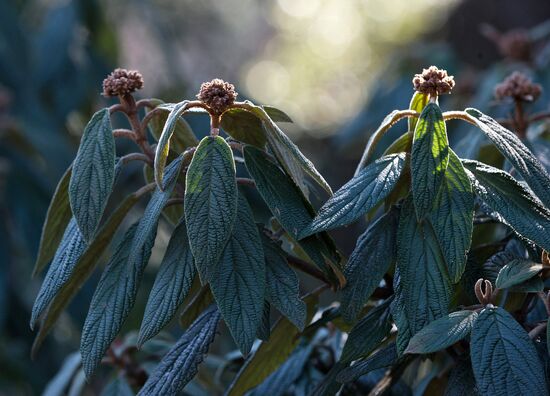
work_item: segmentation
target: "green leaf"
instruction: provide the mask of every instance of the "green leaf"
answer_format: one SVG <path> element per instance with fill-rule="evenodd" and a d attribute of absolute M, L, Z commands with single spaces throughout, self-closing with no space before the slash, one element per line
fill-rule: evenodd
<path fill-rule="evenodd" d="M 274 122 L 278 122 L 293 123 L 293 121 L 286 113 L 279 109 L 272 106 L 264 105 L 262 107 L 267 114 Z"/>
<path fill-rule="evenodd" d="M 215 269 L 210 280 L 210 287 L 223 317 L 236 343 L 244 355 L 249 352 L 262 319 L 264 303 L 266 270 L 262 243 L 249 206 L 242 194 L 239 198 L 238 210 L 234 229 Z"/>
<path fill-rule="evenodd" d="M 404 152 L 380 158 L 363 169 L 332 196 L 322 207 L 313 222 L 300 233 L 301 238 L 308 236 L 317 232 L 331 229 L 351 223 L 370 211 L 391 192 L 401 175 L 406 163 L 406 156 Z"/>
<path fill-rule="evenodd" d="M 60 180 L 56 188 L 48 208 L 42 231 L 36 262 L 33 272 L 34 277 L 43 270 L 54 256 L 59 245 L 63 237 L 64 232 L 72 216 L 69 200 L 69 183 L 71 176 L 72 167 L 69 167 Z"/>
<path fill-rule="evenodd" d="M 425 327 L 413 336 L 410 341 L 405 353 L 418 354 L 426 354 L 438 351 L 446 348 L 463 339 L 468 336 L 478 315 L 475 311 L 464 310 L 451 313 L 431 322 Z"/>
<path fill-rule="evenodd" d="M 425 94 L 417 91 L 415 91 L 411 100 L 409 107 L 409 109 L 421 113 L 426 106 L 428 102 L 429 97 Z M 418 122 L 418 117 L 408 117 L 408 131 L 414 131 Z"/>
<path fill-rule="evenodd" d="M 422 112 L 415 129 L 411 155 L 411 165 L 412 189 L 415 208 L 418 218 L 420 219 L 426 216 L 432 209 L 434 200 L 438 192 L 445 175 L 449 160 L 449 149 L 445 122 L 443 119 L 442 113 L 438 105 L 434 103 L 429 103 Z"/>
<path fill-rule="evenodd" d="M 154 174 L 157 185 L 160 189 L 163 189 L 163 180 L 164 172 L 170 149 L 170 140 L 181 118 L 181 115 L 186 109 L 188 101 L 184 101 L 172 106 L 167 118 L 156 148 L 154 163 Z"/>
<path fill-rule="evenodd" d="M 537 244 L 545 250 L 550 250 L 550 211 L 542 205 L 538 199 L 528 190 L 507 173 L 487 165 L 474 161 L 463 160 L 464 167 L 471 172 L 469 176 L 476 193 L 490 209 L 497 213 L 490 213 L 511 227 L 514 231 Z"/>
<path fill-rule="evenodd" d="M 470 181 L 459 159 L 454 152 L 450 149 L 449 163 L 432 212 L 428 215 L 445 257 L 451 279 L 455 284 L 459 281 L 465 269 L 467 258 L 467 253 L 470 247 L 472 236 L 473 227 L 474 197 Z"/>
<path fill-rule="evenodd" d="M 231 149 L 222 137 L 207 137 L 203 138 L 196 151 L 187 172 L 184 210 L 190 245 L 200 277 L 203 282 L 209 281 L 213 273 L 227 242 L 231 236 L 237 211 L 237 197 L 238 197 L 234 162 Z"/>
<path fill-rule="evenodd" d="M 401 276 L 398 267 L 396 267 L 393 280 L 394 298 L 390 306 L 390 311 L 398 331 L 397 334 L 396 343 L 397 351 L 400 357 L 404 352 L 412 336 L 411 327 L 406 313 L 404 301 L 405 297 L 403 292 Z"/>
<path fill-rule="evenodd" d="M 180 219 L 184 216 L 184 209 L 183 205 L 176 204 L 178 205 L 169 205 L 164 208 L 162 212 L 163 217 L 169 222 L 175 226 L 179 223 Z M 148 184 L 154 182 L 153 168 L 148 164 L 144 164 L 143 169 L 144 181 Z M 174 191 L 172 194 L 172 198 L 181 198 L 181 193 L 178 191 Z M 185 175 L 181 174 L 179 178 L 180 180 L 184 179 Z"/>
<path fill-rule="evenodd" d="M 269 302 L 301 330 L 304 329 L 306 316 L 306 306 L 299 296 L 299 280 L 295 272 L 289 265 L 286 259 L 284 251 L 275 243 L 266 236 L 262 234 L 263 249 L 265 257 L 266 267 L 266 297 Z"/>
<path fill-rule="evenodd" d="M 410 328 L 411 334 L 415 334 L 432 321 L 447 314 L 452 290 L 445 263 L 438 241 L 430 224 L 425 221 L 417 222 L 410 197 L 403 205 L 401 210 L 397 236 L 397 265 L 399 269 L 403 297 L 404 309 Z"/>
<path fill-rule="evenodd" d="M 344 346 L 340 360 L 341 363 L 349 363 L 354 360 L 367 356 L 375 350 L 386 336 L 389 334 L 391 327 L 390 313 L 389 306 L 392 299 L 388 299 L 381 304 L 371 309 L 364 318 L 363 318 L 354 326 L 349 334 L 346 342 Z"/>
<path fill-rule="evenodd" d="M 341 383 L 346 383 L 354 381 L 358 378 L 375 370 L 392 366 L 398 360 L 396 344 L 392 343 L 387 346 L 379 350 L 369 357 L 367 359 L 357 362 L 350 367 L 345 368 L 337 375 L 336 380 Z"/>
<path fill-rule="evenodd" d="M 403 152 L 410 152 L 412 145 L 413 138 L 414 134 L 413 132 L 407 132 L 402 135 L 397 139 L 387 148 L 383 154 L 385 156 L 392 154 L 397 154 Z"/>
<path fill-rule="evenodd" d="M 85 250 L 87 246 L 79 229 L 74 216 L 69 223 L 64 233 L 62 241 L 47 272 L 35 301 L 32 310 L 30 325 L 32 330 L 39 317 L 45 310 L 60 289 L 70 276 L 78 260 Z"/>
<path fill-rule="evenodd" d="M 398 219 L 398 211 L 390 210 L 368 228 L 358 239 L 357 244 L 348 261 L 344 273 L 347 283 L 342 292 L 342 314 L 347 321 L 353 321 L 361 310 L 374 291 L 379 285 L 384 275 L 395 260 L 396 235 Z"/>
<path fill-rule="evenodd" d="M 541 364 L 534 345 L 527 333 L 508 312 L 501 308 L 487 308 L 481 311 L 474 325 L 471 336 L 471 358 L 473 370 L 478 388 L 482 395 L 547 395 L 548 391 L 545 381 L 543 368 Z"/>
<path fill-rule="evenodd" d="M 501 270 L 500 270 L 496 279 L 495 286 L 500 289 L 503 289 L 518 285 L 527 280 L 532 278 L 538 274 L 543 268 L 542 264 L 523 259 L 514 259 L 503 266 Z"/>
<path fill-rule="evenodd" d="M 78 152 L 73 164 L 69 187 L 70 206 L 75 217 L 79 228 L 86 241 L 90 242 L 95 234 L 111 192 L 115 174 L 115 146 L 108 109 L 103 109 L 94 114 L 84 130 Z"/>
<path fill-rule="evenodd" d="M 550 207 L 550 176 L 541 163 L 513 132 L 503 127 L 490 117 L 473 108 L 469 108 L 464 110 L 471 116 L 478 126 L 500 151 L 511 163 L 546 207 Z"/>
<path fill-rule="evenodd" d="M 190 289 L 196 272 L 192 255 L 189 246 L 186 229 L 185 222 L 181 221 L 174 230 L 169 242 L 147 302 L 145 309 L 137 343 L 139 348 L 146 341 L 155 336 L 164 326 L 168 324 L 175 314 L 178 308 L 182 304 Z"/>
<path fill-rule="evenodd" d="M 197 318 L 197 319 L 163 358 L 138 394 L 142 396 L 151 395 L 157 395 L 174 396 L 179 395 L 187 383 L 189 383 L 198 372 L 198 366 L 202 361 L 211 343 L 213 342 L 220 317 L 219 311 L 213 306 Z"/>
<path fill-rule="evenodd" d="M 201 287 L 199 291 L 193 298 L 187 306 L 181 315 L 179 320 L 181 328 L 186 328 L 191 325 L 194 320 L 209 306 L 214 302 L 214 298 L 212 294 L 208 285 L 206 285 Z"/>
<path fill-rule="evenodd" d="M 257 116 L 246 110 L 236 108 L 238 109 L 231 109 L 223 113 L 221 121 L 221 126 L 223 130 L 236 140 L 261 148 L 265 147 L 267 140 L 265 132 L 262 126 L 262 122 Z"/>
<path fill-rule="evenodd" d="M 476 387 L 475 378 L 472 369 L 470 359 L 466 358 L 459 361 L 455 367 L 451 370 L 445 391 L 445 396 L 478 396 L 479 393 Z"/>
<path fill-rule="evenodd" d="M 110 382 L 104 389 L 101 394 L 101 396 L 134 396 L 134 392 L 124 377 L 120 376 Z"/>
<path fill-rule="evenodd" d="M 257 331 L 256 338 L 257 338 L 263 341 L 268 341 L 269 339 L 271 329 L 270 318 L 271 312 L 270 303 L 266 300 L 264 300 L 264 306 L 262 315 L 262 319 Z"/>

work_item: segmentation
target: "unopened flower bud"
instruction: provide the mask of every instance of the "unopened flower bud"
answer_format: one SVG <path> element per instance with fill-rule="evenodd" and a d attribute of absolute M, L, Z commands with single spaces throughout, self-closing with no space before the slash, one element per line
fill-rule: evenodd
<path fill-rule="evenodd" d="M 531 102 L 535 100 L 540 96 L 542 89 L 540 85 L 534 83 L 524 74 L 520 72 L 514 72 L 502 82 L 495 87 L 495 97 L 500 100 L 509 97 L 513 98 L 515 100 Z"/>
<path fill-rule="evenodd" d="M 450 93 L 455 84 L 454 77 L 448 75 L 447 70 L 439 69 L 435 66 L 431 66 L 427 69 L 423 69 L 422 74 L 416 74 L 412 81 L 415 90 L 433 97 L 444 94 Z"/>
<path fill-rule="evenodd" d="M 110 97 L 123 96 L 134 92 L 143 87 L 143 78 L 140 72 L 136 70 L 128 70 L 120 68 L 117 68 L 103 80 L 103 96 Z"/>
<path fill-rule="evenodd" d="M 235 90 L 234 85 L 219 79 L 213 79 L 212 81 L 203 83 L 197 96 L 197 98 L 205 104 L 217 114 L 222 114 L 228 107 L 234 103 L 236 98 L 238 95 Z"/>

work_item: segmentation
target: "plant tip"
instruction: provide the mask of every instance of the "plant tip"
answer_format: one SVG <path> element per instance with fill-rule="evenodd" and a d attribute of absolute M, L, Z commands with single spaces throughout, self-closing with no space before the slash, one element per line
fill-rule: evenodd
<path fill-rule="evenodd" d="M 415 90 L 433 97 L 437 97 L 439 95 L 450 93 L 454 86 L 455 85 L 454 76 L 449 76 L 446 70 L 439 69 L 435 66 L 431 66 L 427 69 L 423 69 L 422 74 L 416 74 L 412 81 Z"/>
<path fill-rule="evenodd" d="M 143 87 L 143 78 L 140 72 L 136 70 L 130 70 L 119 68 L 117 68 L 104 79 L 103 84 L 103 96 L 108 97 L 124 96 L 130 94 Z"/>
<path fill-rule="evenodd" d="M 224 81 L 224 80 L 216 78 L 208 82 L 203 83 L 197 96 L 198 99 L 205 104 L 216 114 L 222 114 L 228 107 L 234 103 L 236 98 L 238 95 L 233 84 Z"/>

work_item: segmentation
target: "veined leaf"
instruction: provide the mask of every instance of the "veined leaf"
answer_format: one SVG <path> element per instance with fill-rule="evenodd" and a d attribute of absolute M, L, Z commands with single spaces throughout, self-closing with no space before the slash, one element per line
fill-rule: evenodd
<path fill-rule="evenodd" d="M 374 223 L 360 236 L 344 270 L 344 274 L 347 280 L 347 284 L 342 291 L 342 314 L 347 321 L 353 321 L 361 310 L 374 291 L 379 285 L 384 275 L 395 260 L 395 252 L 397 225 L 399 216 L 397 210 L 390 210 Z"/>
<path fill-rule="evenodd" d="M 515 259 L 507 263 L 501 270 L 500 270 L 496 279 L 495 286 L 498 288 L 503 289 L 518 285 L 527 280 L 532 278 L 538 274 L 543 268 L 542 264 L 533 262 L 529 260 L 519 259 Z"/>
<path fill-rule="evenodd" d="M 400 216 L 397 237 L 397 263 L 401 280 L 404 308 L 412 335 L 415 334 L 432 321 L 447 314 L 452 289 L 445 262 L 437 239 L 429 222 L 423 221 L 417 222 L 412 201 L 410 197 L 402 206 Z"/>
<path fill-rule="evenodd" d="M 366 359 L 355 363 L 351 366 L 344 369 L 337 375 L 337 381 L 341 383 L 345 383 L 354 381 L 358 378 L 375 370 L 392 366 L 398 360 L 396 344 L 392 343 L 387 346 L 379 350 Z"/>
<path fill-rule="evenodd" d="M 115 175 L 115 146 L 108 109 L 103 109 L 94 114 L 84 130 L 78 152 L 73 164 L 69 187 L 70 207 L 85 240 L 89 242 L 93 239 L 110 195 Z"/>
<path fill-rule="evenodd" d="M 155 336 L 172 319 L 178 308 L 182 304 L 190 289 L 196 272 L 192 255 L 189 246 L 186 229 L 185 222 L 181 221 L 176 227 L 171 237 L 151 291 L 149 297 L 144 313 L 138 340 L 137 344 L 140 346 L 146 341 Z"/>
<path fill-rule="evenodd" d="M 471 336 L 471 358 L 473 370 L 478 388 L 482 395 L 548 395 L 543 369 L 533 343 L 526 332 L 507 311 L 498 307 L 483 309 L 474 324 Z"/>
<path fill-rule="evenodd" d="M 183 205 L 169 205 L 164 208 L 162 212 L 163 217 L 169 222 L 175 226 L 178 224 L 184 215 L 184 209 Z M 154 182 L 154 178 L 153 169 L 149 164 L 143 164 L 143 171 L 144 181 L 148 184 Z M 172 198 L 179 198 L 180 196 L 174 192 L 172 194 Z M 180 175 L 180 180 L 186 176 Z"/>
<path fill-rule="evenodd" d="M 250 144 L 260 148 L 266 147 L 267 138 L 264 129 L 262 126 L 262 122 L 255 114 L 243 109 L 236 108 L 225 111 L 222 116 L 221 122 L 221 126 L 225 132 L 235 139 L 244 143 Z"/>
<path fill-rule="evenodd" d="M 263 249 L 265 257 L 266 269 L 266 297 L 271 304 L 284 315 L 297 327 L 301 330 L 304 329 L 306 316 L 306 304 L 300 299 L 299 292 L 299 280 L 295 272 L 289 265 L 286 259 L 284 251 L 275 243 L 266 236 L 262 234 Z"/>
<path fill-rule="evenodd" d="M 209 281 L 213 273 L 227 242 L 231 236 L 237 210 L 237 188 L 235 172 L 235 165 L 230 148 L 223 138 L 207 136 L 202 140 L 197 149 L 187 172 L 184 210 L 190 245 L 200 277 L 203 283 Z"/>
<path fill-rule="evenodd" d="M 425 94 L 417 91 L 415 91 L 411 100 L 409 107 L 409 109 L 421 113 L 428 103 L 429 96 Z M 418 117 L 408 117 L 408 131 L 414 131 L 416 126 L 418 122 Z"/>
<path fill-rule="evenodd" d="M 413 336 L 410 341 L 405 353 L 418 354 L 426 354 L 438 351 L 448 347 L 468 336 L 478 315 L 475 311 L 465 311 L 454 312 L 433 321 Z"/>
<path fill-rule="evenodd" d="M 463 160 L 463 164 L 468 171 L 475 192 L 491 209 L 495 211 L 501 221 L 508 225 L 520 235 L 534 242 L 545 250 L 550 250 L 550 211 L 543 206 L 541 202 L 511 176 L 508 173 L 476 161 Z"/>
<path fill-rule="evenodd" d="M 299 236 L 302 238 L 318 232 L 331 229 L 351 223 L 367 213 L 389 194 L 399 179 L 406 162 L 406 157 L 405 153 L 400 153 L 381 158 L 370 164 L 335 193 L 322 207 L 318 215 L 309 226 L 302 230 Z"/>
<path fill-rule="evenodd" d="M 467 255 L 471 242 L 473 227 L 474 197 L 470 181 L 459 159 L 453 151 L 450 149 L 449 163 L 435 202 L 434 210 L 428 215 L 445 257 L 451 279 L 455 284 L 460 280 L 466 265 Z"/>
<path fill-rule="evenodd" d="M 64 232 L 72 216 L 69 199 L 69 183 L 71 176 L 72 167 L 69 167 L 60 180 L 55 190 L 47 212 L 43 227 L 36 261 L 32 276 L 34 276 L 41 272 L 47 265 L 54 256 L 59 245 L 63 237 Z"/>
<path fill-rule="evenodd" d="M 156 395 L 176 396 L 180 393 L 187 383 L 191 381 L 198 371 L 198 366 L 202 361 L 210 345 L 214 339 L 216 330 L 220 317 L 219 311 L 213 306 L 199 317 L 183 335 L 180 339 L 163 358 L 138 394 L 143 396 Z"/>
<path fill-rule="evenodd" d="M 490 117 L 473 108 L 469 108 L 464 110 L 471 116 L 478 126 L 521 175 L 533 191 L 544 204 L 546 207 L 550 207 L 550 176 L 542 164 L 535 156 L 521 141 L 513 132 L 503 127 Z"/>
<path fill-rule="evenodd" d="M 264 306 L 262 315 L 262 319 L 259 326 L 256 334 L 256 338 L 260 339 L 262 341 L 268 341 L 270 336 L 271 326 L 270 320 L 271 308 L 270 303 L 266 300 L 264 300 Z"/>
<path fill-rule="evenodd" d="M 237 216 L 234 229 L 211 277 L 210 286 L 224 320 L 228 326 L 233 338 L 244 355 L 249 352 L 261 322 L 264 304 L 266 270 L 262 243 L 250 207 L 243 196 L 239 196 L 239 202 Z"/>
<path fill-rule="evenodd" d="M 438 105 L 434 103 L 429 103 L 424 109 L 421 114 L 415 129 L 411 155 L 411 166 L 412 188 L 414 203 L 418 219 L 424 218 L 431 210 L 440 187 L 445 175 L 449 160 L 449 149 L 445 122 L 443 119 L 442 113 Z"/>
<path fill-rule="evenodd" d="M 39 317 L 44 311 L 57 293 L 70 276 L 73 270 L 75 265 L 85 250 L 87 245 L 79 229 L 74 216 L 68 224 L 63 236 L 61 243 L 47 272 L 33 306 L 30 324 L 32 330 Z"/>
<path fill-rule="evenodd" d="M 397 333 L 396 344 L 397 351 L 399 356 L 403 354 L 412 336 L 411 326 L 408 318 L 406 312 L 404 299 L 405 297 L 403 292 L 401 275 L 398 267 L 396 267 L 393 280 L 394 298 L 390 305 L 390 311 L 398 331 Z"/>

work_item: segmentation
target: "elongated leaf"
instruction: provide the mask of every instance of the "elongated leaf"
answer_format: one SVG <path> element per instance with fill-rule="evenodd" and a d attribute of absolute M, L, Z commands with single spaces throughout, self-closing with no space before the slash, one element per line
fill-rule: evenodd
<path fill-rule="evenodd" d="M 61 243 L 45 277 L 35 301 L 32 311 L 30 324 L 32 329 L 40 316 L 44 311 L 57 293 L 70 276 L 78 260 L 85 250 L 87 246 L 76 222 L 75 218 L 72 218 L 66 228 Z"/>
<path fill-rule="evenodd" d="M 101 394 L 101 396 L 134 396 L 134 392 L 124 377 L 121 376 L 111 381 L 105 388 Z"/>
<path fill-rule="evenodd" d="M 401 275 L 398 267 L 396 267 L 394 275 L 393 285 L 394 293 L 394 298 L 390 306 L 390 311 L 398 331 L 396 341 L 396 346 L 399 356 L 402 356 L 412 336 L 411 326 L 408 319 L 404 300 L 405 298 L 403 291 L 402 284 Z"/>
<path fill-rule="evenodd" d="M 476 161 L 468 161 L 464 160 L 463 164 L 468 171 L 476 194 L 498 215 L 499 219 L 510 226 L 514 231 L 537 244 L 545 250 L 550 250 L 550 211 L 524 187 L 509 175 L 508 173 Z"/>
<path fill-rule="evenodd" d="M 157 275 L 146 306 L 137 343 L 139 347 L 146 341 L 156 335 L 174 316 L 178 308 L 183 302 L 191 287 L 195 274 L 195 268 L 192 255 L 189 246 L 185 223 L 181 221 L 173 232 Z"/>
<path fill-rule="evenodd" d="M 421 113 L 428 103 L 428 95 L 417 91 L 415 91 L 411 100 L 409 107 L 409 109 Z M 418 117 L 409 117 L 408 120 L 408 131 L 414 131 L 418 122 Z"/>
<path fill-rule="evenodd" d="M 191 325 L 194 320 L 209 306 L 214 302 L 214 298 L 212 294 L 208 285 L 206 285 L 201 287 L 199 291 L 193 298 L 187 306 L 181 315 L 179 320 L 181 328 L 186 328 Z"/>
<path fill-rule="evenodd" d="M 231 236 L 237 211 L 237 188 L 235 172 L 235 165 L 230 148 L 222 137 L 204 137 L 197 149 L 187 172 L 184 210 L 190 245 L 200 277 L 203 282 L 209 281 L 227 242 Z"/>
<path fill-rule="evenodd" d="M 496 287 L 502 289 L 518 285 L 527 280 L 532 278 L 538 274 L 543 268 L 542 264 L 533 262 L 529 260 L 515 259 L 506 264 L 499 272 L 495 283 Z"/>
<path fill-rule="evenodd" d="M 89 242 L 93 239 L 110 195 L 115 175 L 115 146 L 110 119 L 109 110 L 103 109 L 94 114 L 84 130 L 78 152 L 74 161 L 69 186 L 70 207 L 85 240 Z"/>
<path fill-rule="evenodd" d="M 272 120 L 276 122 L 280 122 L 293 123 L 293 120 L 286 113 L 279 109 L 272 106 L 265 105 L 263 106 L 262 106 L 264 110 Z"/>
<path fill-rule="evenodd" d="M 419 220 L 424 217 L 431 211 L 433 204 L 445 175 L 449 160 L 449 149 L 445 123 L 443 119 L 442 113 L 438 105 L 434 103 L 429 103 L 424 109 L 421 114 L 415 129 L 411 155 L 411 165 L 412 189 L 415 208 Z"/>
<path fill-rule="evenodd" d="M 197 374 L 198 366 L 202 361 L 210 345 L 214 339 L 216 330 L 220 317 L 219 311 L 213 306 L 196 319 L 196 320 L 164 357 L 138 394 L 143 396 L 150 395 L 159 395 L 174 396 L 178 395 L 188 382 Z"/>
<path fill-rule="evenodd" d="M 430 224 L 424 220 L 418 224 L 410 197 L 403 205 L 401 209 L 397 238 L 397 265 L 400 273 L 404 307 L 405 312 L 410 326 L 411 334 L 414 335 L 430 322 L 446 314 L 450 303 L 451 285 L 444 259 L 436 237 Z"/>
<path fill-rule="evenodd" d="M 466 266 L 467 254 L 471 243 L 473 227 L 474 197 L 470 181 L 459 159 L 454 152 L 450 149 L 449 164 L 436 199 L 434 208 L 429 217 L 445 258 L 452 282 L 457 283 L 460 279 Z"/>
<path fill-rule="evenodd" d="M 306 316 L 306 306 L 299 296 L 299 280 L 295 272 L 289 265 L 286 259 L 285 254 L 279 246 L 264 235 L 262 235 L 263 249 L 265 257 L 266 267 L 266 297 L 271 304 L 284 315 L 301 330 L 304 329 Z"/>
<path fill-rule="evenodd" d="M 156 148 L 154 164 L 154 174 L 157 185 L 161 190 L 163 187 L 163 183 L 164 171 L 170 150 L 170 140 L 179 122 L 180 122 L 181 114 L 185 111 L 188 101 L 184 101 L 172 106 L 167 118 Z"/>
<path fill-rule="evenodd" d="M 397 139 L 387 148 L 383 154 L 384 157 L 391 154 L 395 154 L 403 152 L 410 152 L 412 144 L 414 133 L 409 131 L 402 135 Z"/>
<path fill-rule="evenodd" d="M 396 345 L 394 342 L 389 345 L 381 349 L 366 359 L 358 362 L 342 370 L 337 376 L 337 382 L 344 383 L 351 382 L 364 375 L 378 369 L 388 367 L 394 364 L 398 360 Z"/>
<path fill-rule="evenodd" d="M 478 389 L 482 395 L 549 395 L 543 374 L 544 372 L 535 348 L 527 333 L 508 312 L 501 308 L 497 307 L 482 310 L 473 327 L 471 338 L 471 361 Z"/>
<path fill-rule="evenodd" d="M 64 232 L 72 216 L 69 199 L 69 183 L 71 176 L 72 167 L 69 167 L 60 180 L 56 188 L 48 208 L 42 231 L 37 257 L 33 273 L 34 276 L 41 272 L 47 265 L 54 256 L 59 245 L 63 237 Z"/>
<path fill-rule="evenodd" d="M 308 236 L 317 232 L 331 229 L 351 223 L 367 213 L 389 194 L 399 179 L 406 163 L 406 155 L 403 153 L 383 157 L 369 165 L 334 194 L 323 206 L 313 222 L 300 233 L 301 238 Z"/>
<path fill-rule="evenodd" d="M 392 300 L 388 299 L 383 303 L 370 310 L 367 315 L 358 322 L 353 328 L 349 334 L 340 359 L 340 363 L 349 363 L 354 360 L 367 356 L 375 350 L 381 342 L 389 333 L 391 325 L 389 305 Z"/>
<path fill-rule="evenodd" d="M 195 146 L 199 143 L 190 126 L 185 119 L 180 116 L 176 120 L 172 135 L 169 141 L 168 145 L 171 150 L 177 154 L 184 152 L 184 150 L 190 147 Z M 153 99 L 152 101 L 156 102 L 159 114 L 156 114 L 149 122 L 148 126 L 154 138 L 158 141 L 162 135 L 162 132 L 167 121 L 170 110 L 158 106 L 163 102 L 157 99 Z"/>
<path fill-rule="evenodd" d="M 262 243 L 249 206 L 244 197 L 240 195 L 237 216 L 234 229 L 211 278 L 210 285 L 212 292 L 224 319 L 229 328 L 233 338 L 244 355 L 249 352 L 262 319 L 264 303 L 266 271 Z"/>
<path fill-rule="evenodd" d="M 262 319 L 257 331 L 256 338 L 257 338 L 263 341 L 268 341 L 269 339 L 271 328 L 270 318 L 271 312 L 271 308 L 270 303 L 266 300 L 264 300 L 264 306 L 262 315 Z"/>
<path fill-rule="evenodd" d="M 60 369 L 55 376 L 51 379 L 43 390 L 42 396 L 56 396 L 64 394 L 69 386 L 81 364 L 81 358 L 79 352 L 74 352 L 65 358 Z"/>
<path fill-rule="evenodd" d="M 475 311 L 466 311 L 454 312 L 431 322 L 425 327 L 413 336 L 405 352 L 416 354 L 425 354 L 434 352 L 448 347 L 468 336 L 478 315 Z"/>
<path fill-rule="evenodd" d="M 265 147 L 267 140 L 266 134 L 261 121 L 257 116 L 250 112 L 243 109 L 231 109 L 223 113 L 221 122 L 221 126 L 225 132 L 235 139 L 244 143 L 250 144 L 260 148 Z"/>
<path fill-rule="evenodd" d="M 530 187 L 546 207 L 550 207 L 550 176 L 544 167 L 535 156 L 521 141 L 514 133 L 503 127 L 490 117 L 473 108 L 469 108 L 465 111 L 471 116 L 478 126 L 521 175 Z"/>
<path fill-rule="evenodd" d="M 395 260 L 396 235 L 398 220 L 398 211 L 390 210 L 374 223 L 359 237 L 356 247 L 352 253 L 344 270 L 344 274 L 347 280 L 347 284 L 342 291 L 342 314 L 347 321 L 353 321 L 361 310 L 374 291 L 379 285 L 384 275 Z"/>

